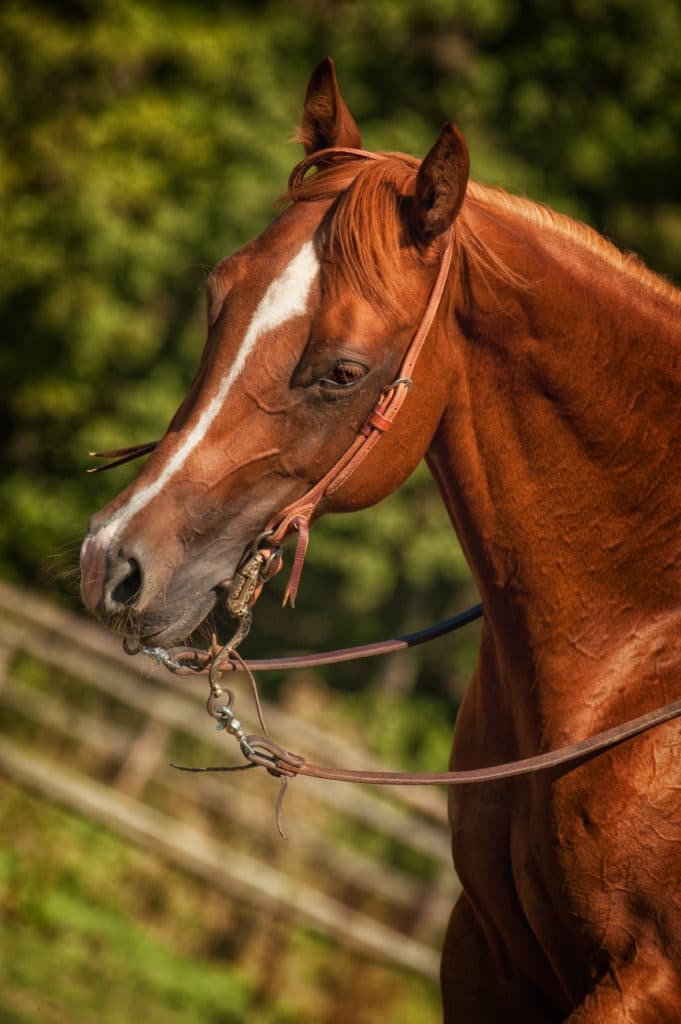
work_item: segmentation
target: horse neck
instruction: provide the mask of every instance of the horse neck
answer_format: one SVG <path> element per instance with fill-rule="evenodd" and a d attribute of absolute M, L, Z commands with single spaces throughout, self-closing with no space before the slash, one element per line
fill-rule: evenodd
<path fill-rule="evenodd" d="M 478 238 L 511 273 L 492 275 L 475 255 L 464 256 L 457 294 L 451 400 L 427 457 L 470 563 L 486 607 L 487 633 L 482 649 L 480 675 L 517 705 L 522 690 L 529 696 L 530 717 L 515 723 L 532 747 L 540 736 L 560 740 L 591 727 L 574 708 L 608 701 L 608 693 L 626 686 L 625 676 L 650 663 L 650 650 L 663 648 L 681 593 L 681 479 L 676 456 L 681 438 L 681 347 L 674 326 L 681 311 L 681 296 L 647 272 L 627 267 L 609 245 L 566 221 L 542 223 L 478 204 L 467 212 Z"/>

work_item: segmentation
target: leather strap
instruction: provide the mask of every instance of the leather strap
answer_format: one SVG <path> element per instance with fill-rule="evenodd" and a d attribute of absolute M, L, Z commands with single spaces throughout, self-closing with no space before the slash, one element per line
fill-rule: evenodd
<path fill-rule="evenodd" d="M 615 746 L 656 726 L 681 716 L 681 698 L 630 721 L 606 730 L 584 740 L 535 756 L 484 768 L 436 773 L 408 773 L 388 771 L 355 770 L 316 765 L 307 761 L 299 755 L 286 751 L 269 739 L 261 736 L 248 736 L 242 748 L 251 762 L 267 768 L 271 773 L 287 778 L 303 775 L 326 780 L 382 785 L 426 786 L 435 784 L 456 785 L 497 781 L 513 778 L 584 760 L 598 753 Z"/>
<path fill-rule="evenodd" d="M 335 664 L 384 655 L 420 645 L 453 632 L 483 616 L 483 604 L 476 604 L 463 612 L 421 630 L 399 637 L 356 646 L 304 655 L 264 659 L 248 659 L 247 666 L 253 671 L 269 671 L 286 670 Z M 169 653 L 173 664 L 168 666 L 174 674 L 181 675 L 208 674 L 213 658 L 212 651 L 185 646 L 172 648 Z M 240 658 L 230 655 L 220 662 L 220 671 L 245 671 L 245 662 Z"/>

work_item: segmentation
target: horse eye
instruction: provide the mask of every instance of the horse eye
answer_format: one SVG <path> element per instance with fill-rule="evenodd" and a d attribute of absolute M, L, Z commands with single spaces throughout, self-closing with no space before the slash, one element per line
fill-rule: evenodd
<path fill-rule="evenodd" d="M 341 361 L 334 366 L 319 382 L 321 387 L 332 388 L 341 388 L 350 386 L 362 378 L 366 373 L 366 369 L 358 363 L 346 361 Z"/>

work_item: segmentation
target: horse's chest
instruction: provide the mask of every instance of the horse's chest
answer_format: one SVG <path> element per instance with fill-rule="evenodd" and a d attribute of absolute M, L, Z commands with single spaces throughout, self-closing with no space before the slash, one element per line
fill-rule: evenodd
<path fill-rule="evenodd" d="M 465 888 L 487 924 L 489 935 L 495 935 L 512 961 L 519 936 L 525 933 L 537 970 L 543 957 L 547 964 L 561 964 L 561 988 L 574 993 L 584 990 L 600 962 L 625 962 L 638 938 L 652 928 L 658 938 L 681 952 L 681 819 L 677 792 L 681 781 L 680 760 L 662 732 L 570 770 L 528 777 L 487 787 L 465 787 L 454 796 L 452 812 L 456 864 Z"/>
<path fill-rule="evenodd" d="M 476 793 L 469 787 L 456 794 L 453 804 L 453 835 L 455 863 L 464 888 L 481 924 L 496 970 L 506 978 L 530 977 L 557 1000 L 580 993 L 587 987 L 600 955 L 600 940 L 608 921 L 607 897 L 598 854 L 592 856 L 576 841 L 568 851 L 556 838 L 556 806 L 549 786 L 545 793 L 526 779 L 479 787 Z M 565 970 L 556 971 L 556 965 L 565 965 Z"/>

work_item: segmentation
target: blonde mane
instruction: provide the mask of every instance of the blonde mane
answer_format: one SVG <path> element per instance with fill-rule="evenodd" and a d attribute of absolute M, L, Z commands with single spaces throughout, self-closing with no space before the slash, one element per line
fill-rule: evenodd
<path fill-rule="evenodd" d="M 347 157 L 335 159 L 331 150 L 320 166 L 315 155 L 304 160 L 294 168 L 289 181 L 288 198 L 294 202 L 305 201 L 334 200 L 325 224 L 330 258 L 339 262 L 351 288 L 359 295 L 365 296 L 377 309 L 387 312 L 401 308 L 404 298 L 399 259 L 408 243 L 405 237 L 403 211 L 409 196 L 413 194 L 419 161 L 403 154 L 383 153 L 378 160 Z M 307 173 L 312 167 L 319 168 L 312 174 Z"/>
<path fill-rule="evenodd" d="M 512 195 L 500 188 L 489 187 L 470 181 L 467 190 L 467 199 L 481 207 L 512 215 L 546 231 L 552 232 L 582 247 L 601 258 L 615 270 L 630 277 L 643 286 L 677 304 L 681 301 L 681 293 L 668 281 L 651 270 L 633 253 L 623 251 L 588 225 L 558 212 L 543 204 L 526 198 Z"/>
<path fill-rule="evenodd" d="M 409 297 L 405 293 L 403 257 L 406 249 L 416 249 L 405 230 L 420 160 L 404 154 L 387 152 L 374 155 L 379 159 L 363 159 L 361 155 L 331 150 L 305 158 L 295 167 L 290 177 L 287 198 L 291 202 L 314 201 L 333 201 L 325 223 L 330 257 L 340 265 L 351 288 L 386 313 L 404 309 Z M 668 282 L 651 271 L 635 256 L 621 251 L 590 227 L 539 203 L 469 181 L 465 202 L 455 224 L 457 250 L 489 276 L 516 287 L 527 287 L 528 283 L 478 238 L 470 215 L 472 207 L 518 219 L 569 240 L 601 258 L 615 270 L 631 277 L 641 285 L 677 304 L 681 301 L 681 294 Z"/>

